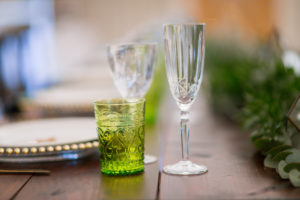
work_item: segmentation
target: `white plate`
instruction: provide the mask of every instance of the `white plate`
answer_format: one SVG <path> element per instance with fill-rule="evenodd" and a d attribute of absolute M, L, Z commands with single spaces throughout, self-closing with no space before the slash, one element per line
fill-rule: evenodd
<path fill-rule="evenodd" d="M 37 92 L 34 98 L 26 98 L 22 99 L 21 103 L 22 109 L 31 111 L 31 109 L 41 111 L 45 115 L 55 116 L 56 115 L 73 115 L 73 116 L 78 114 L 87 116 L 91 116 L 93 113 L 93 102 L 100 99 L 115 98 L 120 96 L 112 82 L 109 86 L 106 82 L 102 83 L 98 81 L 98 83 L 92 82 L 83 82 L 68 84 L 63 84 L 59 85 Z"/>
<path fill-rule="evenodd" d="M 77 143 L 81 141 L 88 141 L 97 139 L 96 124 L 95 120 L 92 118 L 58 118 L 53 119 L 47 119 L 31 121 L 15 123 L 0 127 L 0 146 L 9 146 L 13 147 L 22 146 L 30 146 L 28 147 L 36 146 L 55 145 L 59 144 L 72 143 Z"/>
<path fill-rule="evenodd" d="M 101 99 L 111 98 L 120 96 L 118 92 L 113 83 L 103 83 L 104 80 L 100 80 L 103 82 L 98 81 L 98 83 L 94 82 L 75 82 L 71 84 L 65 84 L 57 85 L 47 89 L 39 91 L 35 95 L 33 99 L 28 99 L 32 104 L 37 105 L 57 106 L 61 107 L 62 106 L 70 107 L 71 106 L 81 106 L 85 105 L 88 106 L 92 106 L 94 101 Z"/>
<path fill-rule="evenodd" d="M 96 123 L 94 118 L 56 118 L 54 119 L 47 119 L 27 121 L 10 124 L 0 127 L 0 160 L 15 158 L 23 158 L 30 157 L 30 159 L 36 157 L 36 160 L 43 160 L 42 156 L 48 156 L 44 160 L 48 159 L 52 156 L 58 156 L 66 159 L 77 158 L 76 154 L 85 155 L 84 151 L 98 148 Z M 72 156 L 63 156 L 64 155 L 70 154 Z"/>

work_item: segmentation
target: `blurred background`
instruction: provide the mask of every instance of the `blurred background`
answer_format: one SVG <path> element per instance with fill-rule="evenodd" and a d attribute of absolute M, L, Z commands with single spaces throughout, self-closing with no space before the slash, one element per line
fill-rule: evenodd
<path fill-rule="evenodd" d="M 152 87 L 147 95 L 148 105 L 153 112 L 148 118 L 148 123 L 155 123 L 155 115 L 164 94 L 167 90 L 160 80 L 165 80 L 164 67 L 162 24 L 169 23 L 205 22 L 207 26 L 207 49 L 211 43 L 235 40 L 235 44 L 251 49 L 255 45 L 262 44 L 275 37 L 283 55 L 286 55 L 286 61 L 296 69 L 300 70 L 300 60 L 299 56 L 300 44 L 300 12 L 300 1 L 296 0 L 229 0 L 225 1 L 221 0 L 0 0 L 0 121 L 4 121 L 17 116 L 58 115 L 93 115 L 92 102 L 97 99 L 115 97 L 119 95 L 113 84 L 106 56 L 106 44 L 135 41 L 156 41 L 161 44 L 157 62 L 157 68 Z M 208 55 L 207 63 L 216 58 Z M 209 51 L 210 55 L 218 54 L 213 51 Z M 231 50 L 229 45 L 227 51 Z"/>

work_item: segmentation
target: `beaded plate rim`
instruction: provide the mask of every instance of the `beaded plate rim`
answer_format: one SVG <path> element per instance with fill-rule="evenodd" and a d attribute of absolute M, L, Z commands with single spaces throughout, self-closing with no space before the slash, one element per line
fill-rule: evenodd
<path fill-rule="evenodd" d="M 56 144 L 52 145 L 28 146 L 0 146 L 0 158 L 13 156 L 16 157 L 30 157 L 47 155 L 52 154 L 63 153 L 67 153 L 76 151 L 77 152 L 100 147 L 99 146 L 99 142 L 97 138 L 93 140 L 83 141 L 71 143 Z"/>

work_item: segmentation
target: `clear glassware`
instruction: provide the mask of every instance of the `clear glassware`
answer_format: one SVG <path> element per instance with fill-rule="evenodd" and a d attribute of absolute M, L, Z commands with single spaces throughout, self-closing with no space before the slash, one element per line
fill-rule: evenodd
<path fill-rule="evenodd" d="M 118 90 L 123 98 L 142 98 L 150 88 L 154 72 L 156 56 L 157 43 L 129 43 L 127 44 L 121 44 L 111 45 L 107 47 L 107 53 L 110 66 L 113 76 L 114 82 Z M 145 155 L 144 161 L 146 165 L 147 164 L 155 162 L 157 160 L 155 156 L 149 155 Z"/>
<path fill-rule="evenodd" d="M 167 75 L 172 95 L 176 101 L 177 104 L 180 109 L 181 119 L 180 126 L 181 124 L 181 138 L 182 160 L 172 165 L 168 165 L 163 168 L 165 173 L 177 175 L 188 175 L 201 174 L 207 172 L 207 167 L 193 163 L 189 159 L 189 135 L 190 131 L 189 122 L 189 116 L 190 108 L 197 96 L 203 77 L 204 64 L 205 42 L 204 33 L 205 35 L 205 24 L 166 24 L 164 27 L 164 35 L 165 51 Z"/>

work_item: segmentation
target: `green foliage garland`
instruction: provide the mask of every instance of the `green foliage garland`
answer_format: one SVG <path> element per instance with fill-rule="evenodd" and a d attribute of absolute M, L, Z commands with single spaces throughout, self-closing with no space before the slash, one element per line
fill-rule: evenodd
<path fill-rule="evenodd" d="M 300 92 L 300 78 L 295 74 L 293 69 L 285 67 L 278 55 L 278 54 L 271 45 L 265 45 L 247 51 L 233 43 L 220 43 L 208 42 L 206 53 L 206 67 L 210 97 L 210 101 L 215 111 L 221 113 L 239 123 L 248 130 L 252 132 L 251 140 L 255 147 L 265 156 L 264 166 L 276 169 L 281 178 L 290 180 L 295 187 L 300 187 L 300 151 L 296 148 L 300 146 L 295 138 L 300 134 L 291 126 L 287 126 L 286 115 L 290 107 L 297 96 Z"/>

